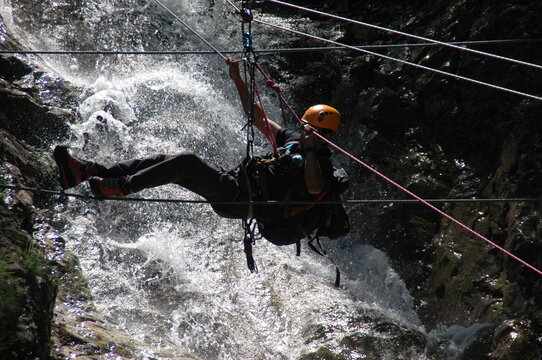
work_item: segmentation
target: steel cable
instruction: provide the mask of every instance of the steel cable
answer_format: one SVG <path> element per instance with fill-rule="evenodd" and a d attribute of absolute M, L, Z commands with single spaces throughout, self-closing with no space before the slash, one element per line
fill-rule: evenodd
<path fill-rule="evenodd" d="M 396 62 L 397 62 L 424 70 L 451 77 L 457 79 L 462 80 L 487 87 L 521 96 L 540 101 L 542 101 L 542 97 L 497 85 L 459 75 L 422 65 L 390 56 L 359 48 L 328 39 L 287 28 L 277 25 L 264 22 L 260 20 L 255 20 L 253 21 L 263 25 L 272 27 L 306 37 L 325 42 L 350 49 Z"/>
<path fill-rule="evenodd" d="M 456 45 L 452 43 L 444 42 L 425 37 L 420 36 L 396 30 L 368 23 L 355 20 L 324 12 L 276 0 L 264 0 L 266 1 L 312 13 L 355 24 L 403 36 L 448 47 L 489 57 L 496 59 L 510 62 L 521 65 L 532 67 L 538 69 L 542 69 L 542 65 L 532 63 L 498 55 Z"/>
<path fill-rule="evenodd" d="M 27 191 L 40 194 L 53 195 L 71 197 L 86 200 L 107 200 L 133 202 L 149 202 L 170 203 L 193 204 L 235 205 L 246 205 L 250 203 L 261 205 L 283 205 L 287 202 L 270 200 L 264 201 L 243 201 L 215 202 L 204 200 L 170 199 L 131 197 L 116 198 L 114 197 L 107 197 L 103 199 L 99 199 L 93 196 L 77 193 L 38 188 L 0 184 L 0 188 L 16 191 Z M 326 205 L 347 204 L 351 205 L 362 204 L 420 204 L 419 200 L 409 199 L 356 199 L 352 200 L 330 201 L 289 201 L 286 203 L 295 205 L 302 204 L 315 204 Z M 542 199 L 534 198 L 488 198 L 484 199 L 474 198 L 465 198 L 461 199 L 424 199 L 430 203 L 533 203 L 542 202 Z"/>
<path fill-rule="evenodd" d="M 161 2 L 158 0 L 154 0 L 155 4 L 156 3 L 164 9 L 170 14 L 178 21 L 194 34 L 200 39 L 216 53 L 222 57 L 225 61 L 226 57 L 209 42 L 205 39 L 197 32 L 191 27 L 172 11 Z"/>
<path fill-rule="evenodd" d="M 97 50 L 20 50 L 12 49 L 10 50 L 0 50 L 0 54 L 46 55 L 205 55 L 216 54 L 216 51 L 210 50 L 146 50 L 142 51 L 130 50 L 119 50 L 115 51 Z M 346 50 L 352 51 L 352 49 L 341 46 L 324 46 L 320 47 L 305 47 L 283 48 L 253 49 L 253 53 L 264 54 L 305 52 L 336 51 Z M 443 45 L 432 43 L 402 43 L 398 44 L 368 44 L 351 46 L 357 49 L 383 49 L 407 47 L 428 47 L 443 46 Z M 466 45 L 480 45 L 503 44 L 510 44 L 530 42 L 542 42 L 542 39 L 517 39 L 497 40 L 467 41 L 462 41 L 450 42 L 447 44 Z M 243 50 L 232 50 L 224 49 L 218 51 L 222 54 L 243 54 Z"/>

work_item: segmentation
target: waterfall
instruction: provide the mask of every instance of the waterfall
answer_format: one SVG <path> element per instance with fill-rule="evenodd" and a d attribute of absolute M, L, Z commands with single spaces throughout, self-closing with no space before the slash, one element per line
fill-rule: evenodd
<path fill-rule="evenodd" d="M 69 223 L 63 234 L 70 248 L 79 258 L 97 307 L 109 321 L 138 339 L 173 352 L 189 351 L 204 359 L 295 359 L 326 346 L 339 352 L 347 335 L 365 336 L 376 344 L 386 344 L 385 331 L 375 331 L 379 324 L 400 337 L 424 333 L 411 302 L 410 295 L 382 252 L 361 243 L 359 230 L 338 241 L 323 241 L 331 256 L 343 271 L 343 288 L 334 288 L 335 267 L 327 259 L 311 253 L 306 246 L 300 257 L 295 256 L 295 247 L 277 247 L 263 240 L 257 242 L 253 252 L 261 272 L 252 275 L 246 268 L 240 221 L 219 218 L 207 204 L 175 204 L 71 200 L 58 208 Z M 213 163 L 229 168 L 236 167 L 245 154 L 244 116 L 223 60 L 216 55 L 156 56 L 136 56 L 42 55 L 34 61 L 80 88 L 77 118 L 69 144 L 73 153 L 82 158 L 103 162 L 191 150 Z M 123 0 L 63 1 L 1 0 L 0 5 L 3 18 L 26 47 L 38 50 L 150 50 L 206 49 L 202 43 L 151 1 Z M 201 0 L 187 1 L 169 1 L 163 2 L 219 48 L 239 49 L 241 45 L 239 21 L 227 3 Z M 387 359 L 425 357 L 408 346 L 368 347 L 367 353 L 357 356 Z M 174 184 L 158 188 L 145 190 L 137 195 L 147 198 L 198 199 L 200 198 Z M 280 114 L 272 98 L 266 101 L 271 116 Z M 266 143 L 260 139 L 254 152 L 265 153 Z M 89 194 L 88 185 L 82 184 L 75 190 Z M 266 42 L 263 32 L 259 41 Z"/>

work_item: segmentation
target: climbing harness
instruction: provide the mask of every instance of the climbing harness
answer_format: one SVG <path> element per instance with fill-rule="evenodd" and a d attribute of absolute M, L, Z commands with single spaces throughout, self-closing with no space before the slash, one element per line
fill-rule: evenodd
<path fill-rule="evenodd" d="M 258 171 L 257 168 L 263 168 L 267 169 L 271 166 L 277 166 L 277 171 L 286 170 L 280 167 L 289 157 L 293 144 L 288 144 L 279 150 L 269 124 L 269 120 L 265 112 L 259 90 L 256 84 L 256 69 L 264 76 L 266 85 L 275 91 L 278 97 L 283 117 L 286 123 L 286 114 L 285 107 L 287 103 L 280 91 L 280 87 L 271 80 L 258 63 L 254 49 L 251 28 L 253 17 L 251 10 L 244 7 L 239 11 L 241 18 L 244 68 L 246 91 L 250 98 L 247 114 L 248 121 L 245 126 L 247 133 L 247 155 L 241 166 L 241 171 L 249 190 L 249 209 L 247 218 L 241 220 L 244 231 L 243 243 L 248 267 L 251 272 L 258 271 L 253 255 L 253 247 L 258 235 L 261 239 L 263 230 L 267 231 L 269 224 L 262 230 L 260 222 L 253 217 L 253 197 L 268 199 L 267 180 L 264 171 Z M 258 110 L 258 116 L 263 117 L 264 125 L 264 134 L 273 147 L 273 153 L 268 157 L 254 157 L 253 152 L 254 131 L 253 126 L 256 114 L 256 106 Z M 289 200 L 293 187 L 284 195 L 285 209 L 290 208 Z M 313 207 L 314 205 L 298 206 L 293 216 L 298 213 Z M 297 169 L 304 161 L 292 156 L 292 162 L 298 160 Z M 304 237 L 311 238 L 301 226 L 300 230 Z M 300 253 L 300 243 L 298 238 L 296 242 L 298 256 Z M 258 188 L 258 194 L 255 194 L 254 190 Z M 317 201 L 323 199 L 322 195 Z M 290 215 L 286 210 L 285 215 Z"/>
<path fill-rule="evenodd" d="M 257 57 L 254 51 L 253 40 L 251 29 L 253 17 L 251 10 L 245 7 L 239 11 L 242 27 L 243 60 L 245 79 L 246 91 L 249 96 L 250 100 L 247 116 L 247 122 L 245 126 L 247 134 L 247 139 L 246 158 L 240 166 L 242 174 L 248 187 L 249 199 L 248 213 L 247 218 L 242 220 L 242 224 L 244 231 L 244 236 L 243 241 L 248 267 L 251 272 L 258 272 L 252 253 L 252 248 L 257 239 L 261 238 L 260 227 L 259 221 L 253 218 L 254 200 L 255 196 L 266 199 L 269 198 L 266 194 L 255 194 L 256 187 L 259 191 L 266 191 L 266 184 L 261 182 L 254 182 L 254 166 L 268 166 L 272 164 L 279 164 L 284 155 L 281 151 L 285 149 L 279 150 L 269 124 L 269 119 L 265 111 L 259 89 L 256 83 L 256 69 L 265 76 L 267 86 L 275 90 L 280 99 L 283 116 L 286 117 L 283 105 L 285 101 L 280 93 L 278 85 L 274 84 L 270 79 L 263 71 L 257 60 Z M 271 157 L 264 159 L 260 157 L 256 159 L 253 153 L 254 131 L 253 126 L 256 116 L 262 116 L 264 124 L 264 134 L 272 146 L 273 150 Z M 290 150 L 286 146 L 286 153 Z"/>

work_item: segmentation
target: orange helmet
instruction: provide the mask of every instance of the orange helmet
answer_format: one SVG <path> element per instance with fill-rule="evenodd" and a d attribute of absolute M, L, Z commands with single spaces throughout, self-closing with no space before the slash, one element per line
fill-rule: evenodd
<path fill-rule="evenodd" d="M 306 110 L 302 118 L 302 120 L 306 121 L 310 124 L 317 127 L 329 129 L 335 132 L 338 132 L 340 123 L 341 116 L 338 110 L 330 106 L 321 104 L 319 105 L 315 105 Z"/>

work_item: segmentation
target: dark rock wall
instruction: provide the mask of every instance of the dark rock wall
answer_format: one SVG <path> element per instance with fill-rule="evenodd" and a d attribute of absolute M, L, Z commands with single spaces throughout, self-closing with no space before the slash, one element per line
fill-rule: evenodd
<path fill-rule="evenodd" d="M 0 246 L 0 359 L 48 359 L 50 352 L 51 327 L 57 291 L 57 280 L 53 275 L 53 266 L 48 256 L 48 249 L 37 242 L 33 236 L 43 216 L 42 209 L 50 205 L 50 199 L 27 191 L 16 191 L 0 188 Z M 52 160 L 43 151 L 47 144 L 62 137 L 67 127 L 70 111 L 46 106 L 36 95 L 40 88 L 28 85 L 43 74 L 21 59 L 9 55 L 0 57 L 0 184 L 29 187 L 50 187 L 55 181 Z M 3 41 L 0 49 L 17 49 L 17 42 L 8 39 L 6 29 L 2 28 Z"/>
<path fill-rule="evenodd" d="M 309 61 L 305 54 L 279 58 L 291 74 L 282 79 L 295 87 L 290 94 L 302 107 L 315 102 L 331 103 L 343 112 L 344 124 L 339 144 L 419 196 L 426 198 L 542 198 L 542 102 L 429 72 L 369 55 L 342 51 L 316 55 L 308 66 L 289 66 Z M 536 335 L 541 329 L 542 277 L 424 206 L 395 204 L 358 210 L 350 214 L 358 224 L 372 221 L 373 225 L 361 225 L 360 242 L 373 244 L 388 254 L 415 297 L 420 317 L 429 328 L 442 324 L 491 323 L 491 327 L 482 333 L 479 341 L 466 352 L 465 359 L 521 359 L 521 353 L 537 358 L 542 357 L 542 345 Z M 386 2 L 345 0 L 333 4 L 317 1 L 294 1 L 300 5 L 314 7 L 353 19 L 442 41 L 528 39 L 542 39 L 542 6 L 539 2 L 521 1 L 396 1 Z M 541 202 L 509 202 L 496 204 L 480 203 L 438 205 L 446 212 L 491 240 L 540 269 L 542 265 L 542 236 Z M 410 47 L 374 51 L 433 68 L 539 96 L 541 95 L 542 70 L 438 46 Z M 418 41 L 357 25 L 341 23 L 345 35 L 339 40 L 352 45 L 414 43 Z M 476 45 L 475 49 L 542 65 L 540 41 Z M 348 165 L 360 186 L 351 190 L 351 196 L 357 198 L 385 197 L 402 198 L 403 194 L 357 166 Z M 337 22 L 311 15 L 310 19 L 323 27 L 337 26 Z M 287 16 L 308 16 L 297 11 L 287 10 Z M 317 45 L 311 41 L 300 40 L 298 45 Z M 312 81 L 289 81 L 298 76 Z M 312 91 L 318 82 L 321 86 L 318 91 Z M 273 13 L 274 5 L 264 9 Z"/>
<path fill-rule="evenodd" d="M 276 80 L 284 83 L 287 95 L 299 109 L 321 102 L 333 104 L 344 113 L 344 127 L 337 143 L 415 193 L 426 198 L 498 198 L 542 196 L 542 103 L 359 53 L 340 51 L 312 54 L 277 55 L 261 59 Z M 420 317 L 430 330 L 438 325 L 491 323 L 462 357 L 466 359 L 524 359 L 524 354 L 532 354 L 532 359 L 542 357 L 542 345 L 539 338 L 542 328 L 542 277 L 420 205 L 391 204 L 386 206 L 368 206 L 351 212 L 361 242 L 371 244 L 387 252 L 415 299 Z M 0 273 L 0 316 L 0 355 L 15 359 L 47 357 L 56 287 L 50 275 L 52 268 L 63 269 L 63 262 L 51 263 L 45 256 L 46 249 L 31 238 L 53 199 L 25 192 L 0 189 L 1 195 L 10 201 L 0 203 Z M 63 138 L 74 115 L 74 89 L 16 56 L 0 56 L 0 183 L 51 189 L 56 179 L 48 147 Z M 502 39 L 542 39 L 542 4 L 530 1 L 392 1 L 388 2 L 343 0 L 335 3 L 302 0 L 297 3 L 359 20 L 444 41 Z M 496 204 L 478 203 L 437 205 L 451 215 L 538 268 L 542 267 L 540 203 L 509 202 Z M 406 60 L 540 96 L 542 71 L 440 47 L 412 47 L 374 50 Z M 352 45 L 402 43 L 414 40 L 310 15 L 308 19 L 322 36 L 329 36 Z M 354 164 L 347 164 L 355 184 L 348 193 L 351 198 L 404 197 L 400 192 Z M 477 49 L 542 65 L 540 42 L 481 44 Z M 81 345 L 86 341 L 56 325 L 54 344 L 61 346 L 63 341 Z M 261 11 L 297 18 L 300 12 L 281 9 L 266 3 Z M 17 48 L 15 41 L 1 43 L 2 48 Z M 293 45 L 322 45 L 301 39 Z"/>

